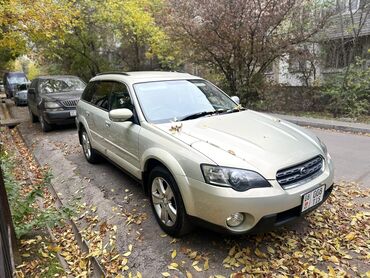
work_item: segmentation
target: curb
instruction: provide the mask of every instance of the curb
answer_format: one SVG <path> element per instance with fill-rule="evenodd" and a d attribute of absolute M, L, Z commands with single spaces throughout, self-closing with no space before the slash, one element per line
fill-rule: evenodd
<path fill-rule="evenodd" d="M 269 114 L 273 116 L 290 122 L 302 126 L 307 126 L 317 128 L 347 132 L 362 134 L 370 134 L 370 125 L 357 123 L 348 123 L 338 121 L 304 118 L 297 117 L 285 115 L 275 114 Z"/>
<path fill-rule="evenodd" d="M 72 228 L 72 232 L 74 233 L 77 244 L 83 252 L 89 253 L 89 245 L 87 241 L 83 238 L 81 233 L 78 227 L 72 219 L 65 219 L 70 224 Z M 92 265 L 92 277 L 96 277 L 99 278 L 107 276 L 104 269 L 95 256 L 91 256 L 90 261 Z M 52 181 L 48 187 L 48 188 L 55 199 L 55 205 L 57 209 L 62 208 L 63 204 L 57 193 L 53 185 Z M 20 130 L 16 127 L 17 132 L 25 146 L 29 148 L 23 135 Z M 58 258 L 62 266 L 66 264 L 68 265 L 65 261 L 63 257 L 58 254 Z M 42 168 L 41 164 L 32 151 L 32 157 L 37 164 Z M 50 236 L 53 237 L 53 234 L 50 233 Z M 50 232 L 50 229 L 47 230 Z"/>

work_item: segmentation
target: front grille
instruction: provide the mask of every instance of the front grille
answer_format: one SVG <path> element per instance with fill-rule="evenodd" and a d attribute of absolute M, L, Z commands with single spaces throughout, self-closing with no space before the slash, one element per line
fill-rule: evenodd
<path fill-rule="evenodd" d="M 72 100 L 67 100 L 61 101 L 62 105 L 66 107 L 76 107 L 79 100 L 80 99 L 76 99 Z"/>
<path fill-rule="evenodd" d="M 285 189 L 292 187 L 299 182 L 309 179 L 311 179 L 317 176 L 322 173 L 323 167 L 323 159 L 321 156 L 317 156 L 307 161 L 278 171 L 276 175 L 276 178 L 279 184 Z"/>

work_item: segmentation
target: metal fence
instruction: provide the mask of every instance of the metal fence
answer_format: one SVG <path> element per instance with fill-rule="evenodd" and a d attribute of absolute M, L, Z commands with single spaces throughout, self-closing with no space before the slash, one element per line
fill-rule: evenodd
<path fill-rule="evenodd" d="M 0 277 L 8 278 L 9 277 L 13 277 L 14 263 L 13 255 L 16 248 L 16 240 L 8 201 L 4 183 L 2 170 L 1 169 L 1 163 L 0 165 Z"/>

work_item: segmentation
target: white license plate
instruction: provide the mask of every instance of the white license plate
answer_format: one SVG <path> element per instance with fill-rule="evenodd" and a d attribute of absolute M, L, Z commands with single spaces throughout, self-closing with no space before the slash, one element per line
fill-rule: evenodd
<path fill-rule="evenodd" d="M 325 190 L 325 185 L 322 186 L 304 195 L 303 194 L 302 207 L 301 213 L 312 207 L 320 203 L 323 199 L 324 194 Z"/>
<path fill-rule="evenodd" d="M 70 111 L 70 116 L 76 116 L 76 110 L 72 110 L 74 111 Z"/>

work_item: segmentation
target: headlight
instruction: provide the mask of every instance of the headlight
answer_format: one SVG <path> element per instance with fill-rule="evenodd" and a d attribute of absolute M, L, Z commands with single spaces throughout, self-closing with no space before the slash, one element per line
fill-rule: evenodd
<path fill-rule="evenodd" d="M 326 146 L 317 136 L 317 138 L 322 149 L 325 155 L 329 154 L 328 153 L 328 151 Z"/>
<path fill-rule="evenodd" d="M 271 187 L 270 183 L 257 173 L 253 171 L 240 169 L 223 167 L 208 165 L 200 165 L 206 182 L 213 185 L 221 186 L 226 187 L 230 187 L 237 191 L 245 191 L 254 188 L 267 187 Z"/>
<path fill-rule="evenodd" d="M 44 105 L 45 108 L 50 109 L 59 108 L 61 107 L 58 103 L 54 102 L 45 102 Z"/>

